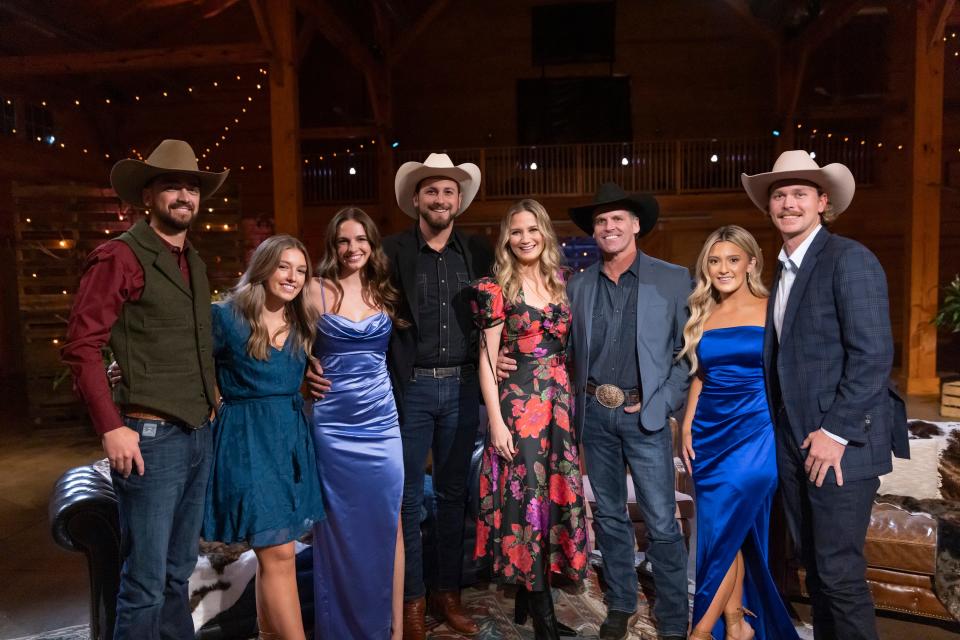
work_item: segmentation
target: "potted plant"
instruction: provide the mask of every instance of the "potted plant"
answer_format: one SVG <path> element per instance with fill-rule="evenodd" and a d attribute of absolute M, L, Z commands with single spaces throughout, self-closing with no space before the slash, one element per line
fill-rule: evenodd
<path fill-rule="evenodd" d="M 960 333 L 960 273 L 944 289 L 944 300 L 932 322 L 939 327 L 948 329 L 954 333 Z M 940 415 L 960 418 L 960 380 L 959 381 L 945 382 L 942 388 Z"/>

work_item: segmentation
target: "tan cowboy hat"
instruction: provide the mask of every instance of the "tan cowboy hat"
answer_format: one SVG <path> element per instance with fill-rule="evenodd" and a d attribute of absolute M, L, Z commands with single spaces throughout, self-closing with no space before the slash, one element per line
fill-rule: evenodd
<path fill-rule="evenodd" d="M 752 202 L 763 212 L 768 212 L 769 191 L 772 185 L 778 182 L 794 179 L 813 183 L 817 185 L 827 194 L 835 216 L 849 207 L 853 198 L 856 184 L 853 175 L 847 167 L 839 163 L 832 163 L 821 168 L 805 150 L 790 150 L 782 153 L 775 163 L 771 172 L 752 175 L 742 174 L 741 179 L 743 186 Z"/>
<path fill-rule="evenodd" d="M 466 163 L 454 166 L 448 155 L 440 153 L 431 153 L 424 163 L 410 161 L 400 166 L 395 177 L 395 190 L 397 202 L 402 211 L 415 220 L 418 219 L 418 213 L 414 207 L 412 199 L 418 184 L 426 178 L 439 177 L 447 178 L 458 182 L 462 197 L 461 208 L 455 214 L 455 218 L 469 207 L 479 190 L 481 179 L 480 169 L 476 164 Z"/>
<path fill-rule="evenodd" d="M 196 155 L 188 143 L 180 140 L 167 139 L 162 141 L 144 161 L 129 159 L 120 160 L 113 167 L 110 174 L 111 185 L 122 200 L 136 207 L 143 207 L 142 189 L 152 180 L 158 176 L 169 173 L 189 174 L 197 177 L 200 182 L 200 199 L 204 200 L 215 194 L 229 174 L 229 169 L 219 173 L 199 171 Z"/>

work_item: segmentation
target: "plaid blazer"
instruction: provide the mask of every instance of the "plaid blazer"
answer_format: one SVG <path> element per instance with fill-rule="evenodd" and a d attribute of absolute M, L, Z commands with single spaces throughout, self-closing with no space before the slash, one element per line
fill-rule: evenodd
<path fill-rule="evenodd" d="M 778 267 L 768 307 L 764 351 L 765 379 L 775 422 L 781 408 L 786 412 L 790 431 L 787 435 L 797 447 L 810 432 L 823 428 L 850 441 L 841 462 L 844 479 L 851 481 L 879 476 L 892 471 L 891 449 L 899 457 L 909 457 L 905 411 L 902 399 L 889 387 L 893 353 L 886 276 L 877 258 L 860 243 L 828 232 L 824 227 L 817 234 L 803 260 L 787 301 L 779 344 L 773 321 L 773 308 L 781 273 Z M 836 482 L 831 469 L 826 480 Z M 777 428 L 786 428 L 782 421 Z"/>

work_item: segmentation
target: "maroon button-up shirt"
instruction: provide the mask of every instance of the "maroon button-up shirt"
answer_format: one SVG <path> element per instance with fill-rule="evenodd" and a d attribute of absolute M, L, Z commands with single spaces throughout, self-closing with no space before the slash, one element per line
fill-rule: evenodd
<path fill-rule="evenodd" d="M 87 406 L 95 429 L 100 435 L 122 426 L 120 411 L 113 401 L 102 358 L 102 349 L 109 341 L 111 331 L 125 302 L 139 300 L 144 290 L 144 272 L 137 257 L 126 243 L 118 240 L 111 240 L 99 246 L 88 256 L 70 315 L 65 344 L 61 350 L 62 359 L 70 368 L 74 377 L 74 389 Z M 187 243 L 182 250 L 161 238 L 161 242 L 174 254 L 185 282 L 189 288 L 190 278 L 187 251 L 191 250 Z"/>

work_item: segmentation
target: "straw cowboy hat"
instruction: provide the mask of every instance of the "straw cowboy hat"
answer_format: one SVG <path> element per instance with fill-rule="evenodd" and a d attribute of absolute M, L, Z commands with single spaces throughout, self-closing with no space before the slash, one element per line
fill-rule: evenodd
<path fill-rule="evenodd" d="M 219 173 L 199 171 L 196 155 L 188 143 L 180 140 L 166 139 L 160 143 L 144 161 L 129 159 L 120 160 L 113 167 L 110 174 L 111 185 L 122 200 L 136 207 L 143 207 L 142 189 L 152 180 L 158 176 L 170 173 L 195 175 L 199 180 L 201 201 L 210 197 L 222 186 L 229 173 L 229 169 Z"/>
<path fill-rule="evenodd" d="M 788 180 L 795 180 L 813 183 L 818 186 L 827 194 L 833 209 L 833 215 L 838 215 L 850 205 L 855 191 L 855 180 L 849 169 L 844 164 L 832 163 L 821 168 L 805 150 L 790 150 L 782 153 L 774 164 L 772 171 L 751 176 L 744 173 L 741 177 L 742 184 L 751 201 L 763 212 L 767 214 L 770 189 L 776 183 Z"/>
<path fill-rule="evenodd" d="M 628 193 L 615 183 L 609 182 L 601 185 L 598 189 L 591 204 L 569 209 L 569 218 L 587 234 L 592 236 L 594 232 L 593 215 L 601 207 L 607 210 L 621 209 L 631 211 L 640 219 L 640 229 L 638 237 L 642 237 L 651 231 L 654 227 L 658 218 L 659 208 L 657 200 L 651 195 L 643 193 Z"/>
<path fill-rule="evenodd" d="M 437 177 L 447 178 L 458 182 L 462 198 L 461 207 L 454 215 L 455 217 L 467 209 L 478 192 L 481 180 L 480 168 L 476 165 L 469 162 L 454 166 L 448 155 L 440 153 L 431 153 L 424 163 L 410 161 L 400 166 L 395 177 L 395 190 L 397 202 L 402 211 L 415 220 L 419 217 L 412 200 L 418 184 L 426 178 Z"/>

